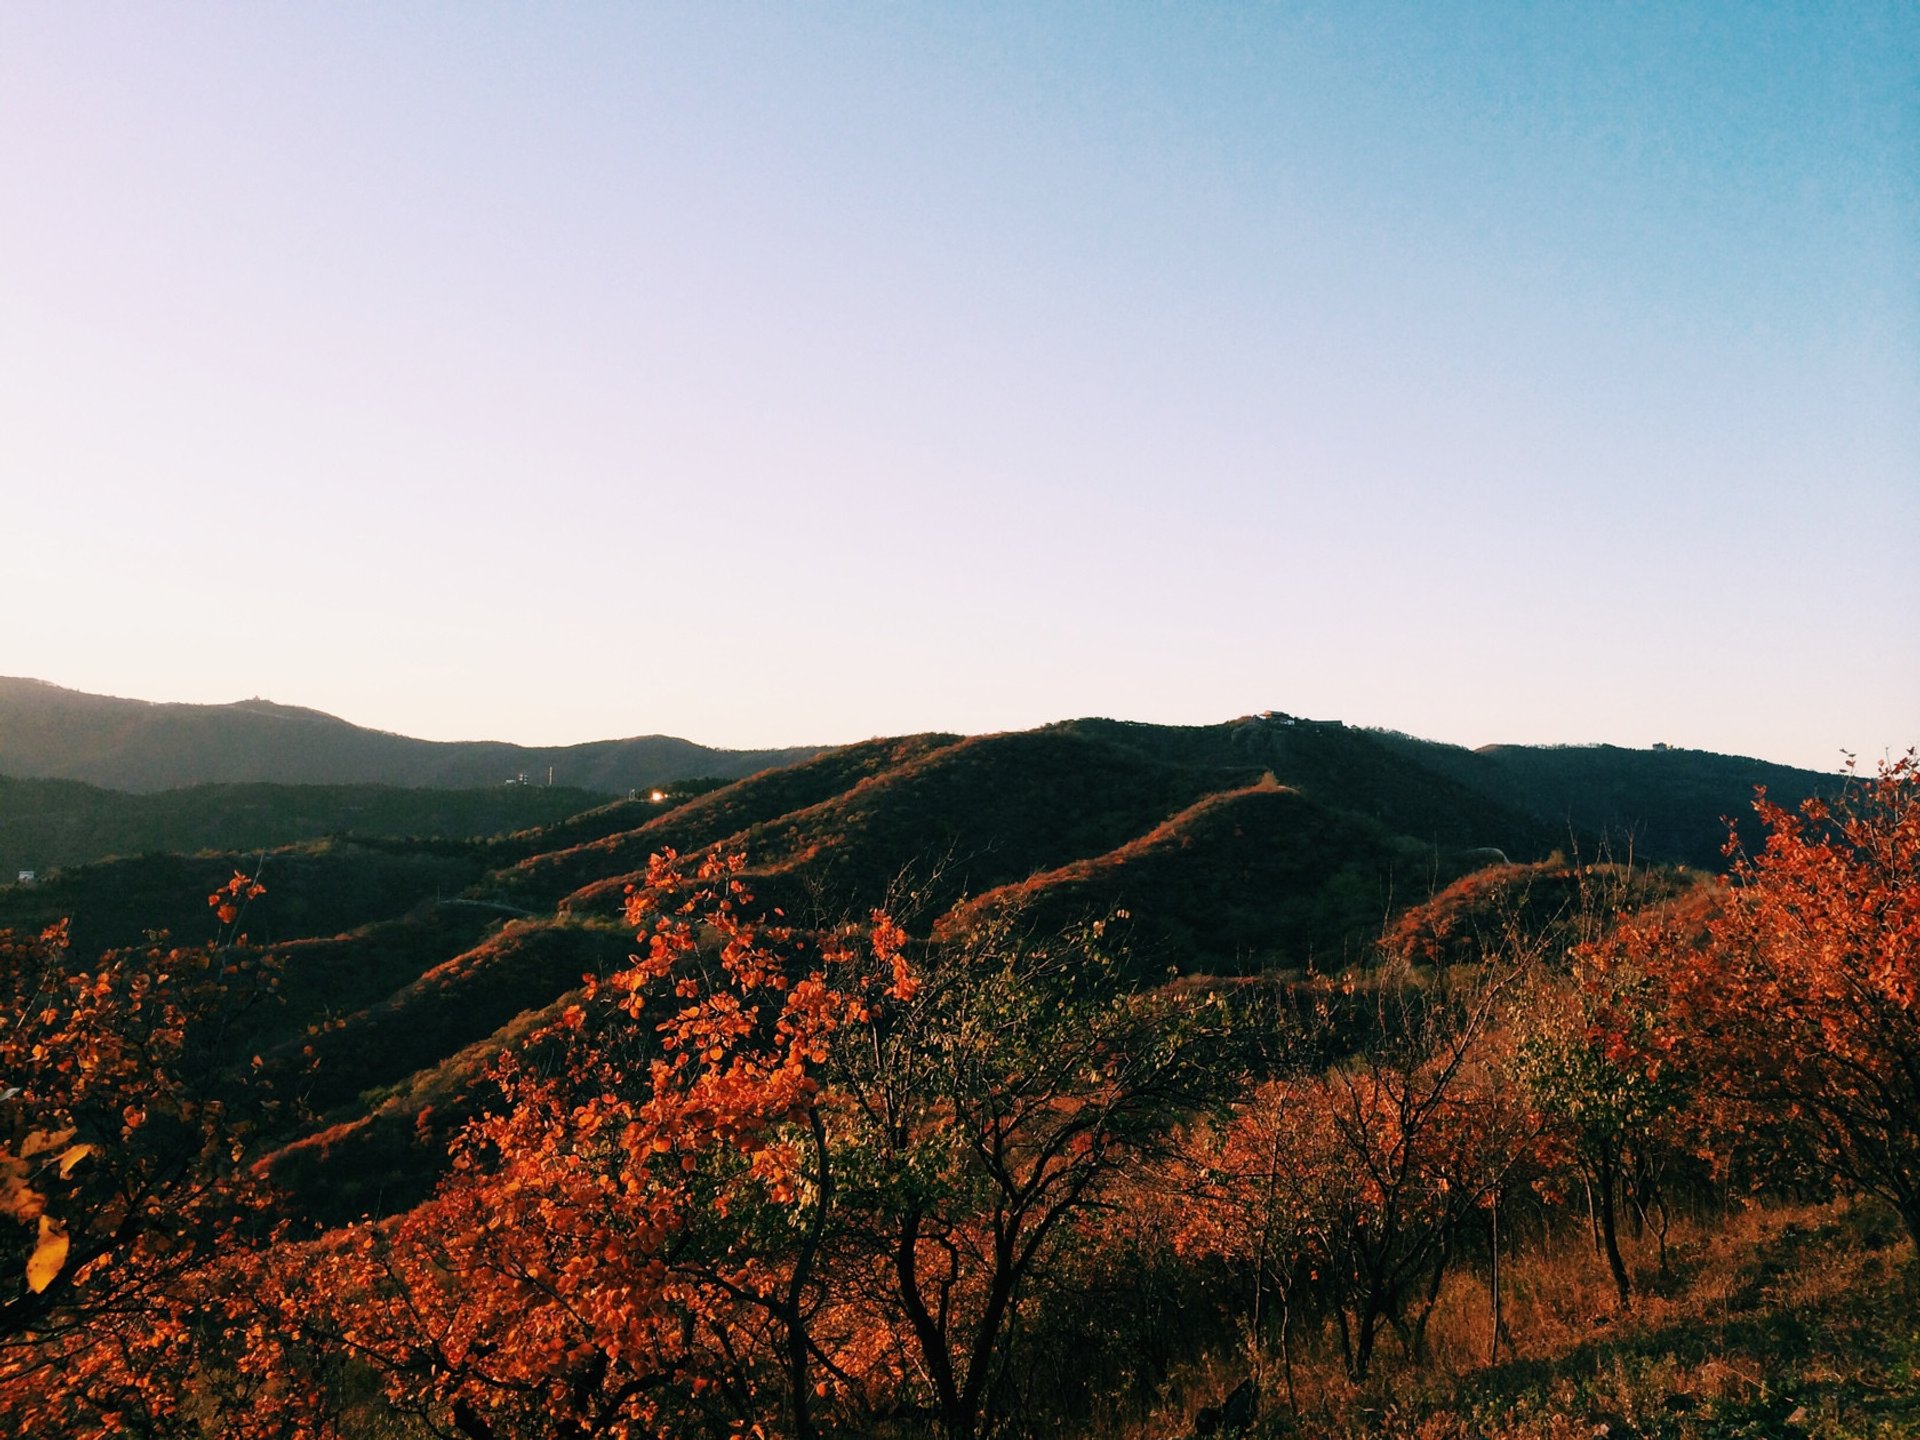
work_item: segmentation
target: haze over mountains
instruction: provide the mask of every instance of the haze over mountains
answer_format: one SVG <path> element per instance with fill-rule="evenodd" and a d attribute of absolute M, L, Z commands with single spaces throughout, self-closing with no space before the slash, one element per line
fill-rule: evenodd
<path fill-rule="evenodd" d="M 461 787 L 500 784 L 521 775 L 542 784 L 551 770 L 554 784 L 611 795 L 691 776 L 739 777 L 818 753 L 818 745 L 766 750 L 719 750 L 674 737 L 653 735 L 553 747 L 531 747 L 492 741 L 437 742 L 368 729 L 322 712 L 253 699 L 222 705 L 160 703 L 82 693 L 33 679 L 0 677 L 0 776 L 76 780 L 119 790 L 144 792 L 208 783 L 256 782 Z"/>

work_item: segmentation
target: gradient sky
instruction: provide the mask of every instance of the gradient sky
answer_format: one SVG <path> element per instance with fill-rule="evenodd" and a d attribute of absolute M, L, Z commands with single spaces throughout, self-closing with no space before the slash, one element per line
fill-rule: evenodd
<path fill-rule="evenodd" d="M 555 743 L 659 731 L 724 745 L 841 741 L 919 729 L 994 730 L 1087 714 L 1202 724 L 1269 707 L 1462 742 L 1671 742 L 1823 767 L 1920 742 L 1920 7 L 1901 1 L 1798 5 L 110 5 L 20 2 L 0 8 L 0 672 L 153 700 L 275 698 L 419 736 Z"/>

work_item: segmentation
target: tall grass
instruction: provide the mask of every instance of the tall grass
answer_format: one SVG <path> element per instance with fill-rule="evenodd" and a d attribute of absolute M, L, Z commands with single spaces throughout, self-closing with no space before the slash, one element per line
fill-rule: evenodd
<path fill-rule="evenodd" d="M 1894 1218 L 1876 1203 L 1837 1201 L 1821 1204 L 1736 1206 L 1723 1214 L 1676 1219 L 1664 1276 L 1651 1237 L 1629 1253 L 1637 1294 L 1631 1311 L 1618 1309 L 1608 1271 L 1583 1224 L 1525 1237 L 1505 1264 L 1502 1310 L 1511 1336 L 1490 1365 L 1492 1314 L 1484 1267 L 1462 1267 L 1448 1278 L 1430 1325 L 1423 1362 L 1390 1345 L 1376 1374 L 1360 1386 L 1347 1381 L 1330 1324 L 1298 1326 L 1291 1341 L 1294 1401 L 1287 1403 L 1276 1346 L 1223 1347 L 1176 1367 L 1141 1413 L 1110 1416 L 1093 1432 L 1105 1440 L 1192 1435 L 1198 1417 L 1252 1373 L 1264 1382 L 1259 1421 L 1246 1435 L 1314 1440 L 1732 1440 L 1741 1437 L 1801 1437 L 1807 1440 L 1883 1440 L 1920 1435 L 1920 1266 Z"/>

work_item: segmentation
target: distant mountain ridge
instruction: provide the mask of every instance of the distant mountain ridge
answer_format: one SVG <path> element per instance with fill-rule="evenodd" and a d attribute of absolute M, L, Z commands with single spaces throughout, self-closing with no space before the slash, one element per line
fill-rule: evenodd
<path fill-rule="evenodd" d="M 428 741 L 363 727 L 322 712 L 256 699 L 221 705 L 162 703 L 89 694 L 31 679 L 0 677 L 0 774 L 26 779 L 64 779 L 137 793 L 211 783 L 364 784 L 453 788 L 501 784 L 522 774 L 540 784 L 551 772 L 554 784 L 612 795 L 673 780 L 704 776 L 737 778 L 809 758 L 824 746 L 739 751 L 709 747 L 675 737 L 652 735 L 552 747 L 532 747 L 494 741 Z"/>
<path fill-rule="evenodd" d="M 1619 860 L 1641 857 L 1709 869 L 1721 868 L 1731 825 L 1748 844 L 1760 835 L 1750 801 L 1763 787 L 1772 801 L 1792 809 L 1809 796 L 1835 792 L 1842 783 L 1838 773 L 1824 774 L 1751 758 L 1666 746 L 1640 750 L 1608 745 L 1490 745 L 1471 750 L 1386 731 L 1369 732 L 1383 747 L 1494 802 L 1529 815 L 1555 831 L 1563 845 L 1603 838 Z"/>

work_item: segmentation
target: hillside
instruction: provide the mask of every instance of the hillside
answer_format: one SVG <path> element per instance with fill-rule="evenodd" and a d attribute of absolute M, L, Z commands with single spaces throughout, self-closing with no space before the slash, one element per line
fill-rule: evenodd
<path fill-rule="evenodd" d="M 632 944 L 620 921 L 623 898 L 654 852 L 746 852 L 757 901 L 809 924 L 836 922 L 886 904 L 924 935 L 1015 906 L 1041 926 L 1121 912 L 1137 978 L 1339 968 L 1365 956 L 1398 916 L 1405 934 L 1461 931 L 1462 876 L 1503 874 L 1566 849 L 1597 850 L 1601 824 L 1630 824 L 1641 861 L 1695 862 L 1718 822 L 1679 824 L 1682 810 L 1715 817 L 1744 810 L 1757 772 L 1785 799 L 1813 790 L 1824 777 L 1687 752 L 1521 751 L 1481 755 L 1339 725 L 1270 715 L 1197 728 L 1085 719 L 1002 736 L 906 736 L 842 747 L 742 779 L 592 806 L 590 793 L 516 786 L 457 791 L 226 785 L 130 797 L 59 782 L 0 782 L 7 846 L 66 830 L 101 844 L 116 813 L 133 849 L 156 849 L 164 833 L 197 857 L 153 854 L 73 866 L 33 887 L 0 887 L 0 925 L 25 930 L 71 915 L 76 954 L 136 943 L 154 926 L 190 942 L 212 935 L 204 897 L 236 869 L 259 870 L 268 892 L 248 910 L 243 928 L 283 957 L 283 1005 L 246 1039 L 277 1074 L 298 1069 L 308 1032 L 321 1068 L 303 1090 L 327 1142 L 288 1153 L 311 1201 L 333 1216 L 366 1198 L 358 1184 L 328 1195 L 323 1152 L 344 1176 L 357 1166 L 432 1165 L 437 1146 L 393 1146 L 432 1104 L 442 1128 L 466 1112 L 491 1056 L 590 971 L 618 962 Z M 274 832 L 237 844 L 234 824 L 343 826 L 374 831 L 271 849 Z M 323 716 L 289 721 L 369 737 Z M 226 706 L 249 723 L 286 714 Z M 422 1174 L 382 1194 L 418 1194 Z M 184 734 L 208 715 L 174 716 Z"/>
<path fill-rule="evenodd" d="M 361 727 L 327 714 L 256 699 L 221 705 L 165 704 L 81 693 L 31 679 L 0 677 L 0 774 L 39 779 L 69 779 L 136 793 L 218 782 L 459 787 L 498 785 L 520 776 L 564 786 L 611 795 L 693 776 L 739 777 L 816 754 L 819 747 L 743 751 L 715 749 L 672 737 L 652 735 L 556 747 L 529 747 L 494 741 L 430 742 Z"/>
<path fill-rule="evenodd" d="M 1563 846 L 1571 836 L 1603 839 L 1620 858 L 1632 853 L 1708 869 L 1721 869 L 1730 824 L 1738 827 L 1743 843 L 1751 844 L 1759 830 L 1750 803 L 1755 788 L 1765 786 L 1772 801 L 1791 809 L 1810 795 L 1833 790 L 1838 778 L 1745 757 L 1665 747 L 1641 751 L 1608 745 L 1523 746 L 1495 745 L 1472 750 L 1387 732 L 1367 732 L 1382 747 L 1481 796 L 1522 811 L 1556 834 Z"/>
<path fill-rule="evenodd" d="M 781 769 L 768 771 L 703 795 L 660 814 L 633 808 L 646 802 L 628 802 L 578 817 L 567 826 L 540 833 L 548 841 L 493 878 L 493 895 L 523 905 L 551 905 L 583 887 L 643 870 L 650 855 L 669 848 L 686 854 L 831 799 L 860 782 L 958 741 L 955 735 L 934 735 L 868 742 L 838 749 Z"/>
<path fill-rule="evenodd" d="M 1388 914 L 1475 863 L 1471 857 L 1397 836 L 1367 818 L 1321 804 L 1269 780 L 1244 789 L 1211 794 L 1123 846 L 988 892 L 952 913 L 947 924 L 963 924 L 979 912 L 1015 909 L 1042 932 L 1092 918 L 1120 914 L 1122 934 L 1142 978 L 1169 973 L 1241 974 L 1309 966 L 1336 971 L 1365 957 Z"/>
<path fill-rule="evenodd" d="M 106 789 L 72 780 L 32 780 L 0 775 L 0 874 L 10 877 L 23 868 L 44 874 L 55 868 L 144 853 L 267 849 L 341 834 L 477 839 L 554 824 L 607 803 L 604 794 L 567 787 L 539 785 L 441 789 L 372 785 L 205 784 L 139 794 Z M 651 811 L 660 807 L 644 798 L 628 803 Z"/>

